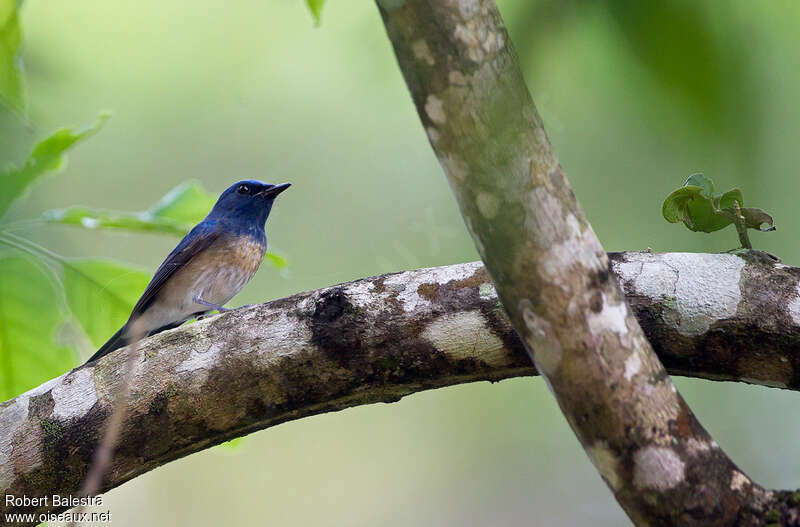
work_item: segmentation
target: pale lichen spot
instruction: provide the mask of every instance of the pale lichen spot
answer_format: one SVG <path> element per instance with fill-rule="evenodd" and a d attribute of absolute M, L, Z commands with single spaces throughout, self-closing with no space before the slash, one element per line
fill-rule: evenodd
<path fill-rule="evenodd" d="M 665 447 L 649 446 L 638 450 L 634 455 L 634 485 L 640 489 L 669 490 L 684 481 L 684 471 L 685 465 L 676 452 L 671 448 Z"/>
<path fill-rule="evenodd" d="M 446 121 L 446 117 L 443 106 L 443 101 L 435 95 L 432 94 L 427 97 L 425 107 L 426 113 L 431 120 L 432 121 L 437 124 L 444 124 Z"/>
<path fill-rule="evenodd" d="M 484 218 L 489 219 L 493 219 L 497 214 L 500 207 L 500 200 L 494 195 L 487 192 L 479 192 L 476 197 L 476 204 L 479 211 Z"/>
<path fill-rule="evenodd" d="M 486 36 L 482 43 L 484 51 L 488 54 L 493 54 L 497 52 L 502 49 L 505 44 L 505 40 L 503 35 L 499 32 L 493 31 L 488 31 Z"/>
<path fill-rule="evenodd" d="M 460 71 L 456 70 L 449 71 L 448 78 L 450 84 L 458 86 L 464 86 L 468 83 L 465 77 Z"/>
<path fill-rule="evenodd" d="M 464 43 L 467 48 L 467 56 L 473 61 L 478 62 L 483 58 L 483 54 L 479 52 L 479 43 L 474 32 L 468 27 L 461 24 L 457 24 L 454 33 L 454 37 Z"/>
<path fill-rule="evenodd" d="M 794 297 L 791 301 L 788 306 L 788 311 L 795 325 L 800 325 L 800 280 L 796 285 L 796 292 Z"/>
<path fill-rule="evenodd" d="M 419 39 L 412 43 L 412 51 L 416 59 L 424 61 L 427 64 L 431 66 L 435 65 L 435 59 L 432 54 L 426 42 L 422 39 Z"/>
<path fill-rule="evenodd" d="M 730 488 L 732 491 L 743 492 L 746 486 L 749 486 L 751 483 L 748 477 L 738 470 L 734 470 L 732 473 Z"/>
<path fill-rule="evenodd" d="M 563 355 L 563 350 L 553 334 L 550 323 L 544 318 L 538 315 L 533 311 L 531 302 L 527 299 L 522 299 L 519 304 L 519 308 L 522 313 L 529 335 L 529 343 L 534 352 L 534 362 L 540 373 L 546 377 L 555 373 L 561 363 Z"/>
<path fill-rule="evenodd" d="M 649 401 L 648 405 L 634 405 L 633 410 L 637 417 L 637 422 L 644 423 L 650 423 L 654 426 L 645 426 L 642 431 L 644 436 L 649 440 L 655 443 L 662 443 L 665 437 L 671 437 L 667 425 L 669 421 L 677 419 L 681 412 L 681 406 L 677 398 L 677 390 L 669 377 L 660 378 L 654 381 L 651 375 L 660 371 L 660 364 L 656 363 L 656 370 L 648 361 L 648 356 L 643 356 L 642 361 L 642 367 L 647 370 L 640 372 L 639 376 L 632 379 L 635 392 Z M 653 420 L 652 408 L 659 408 L 658 420 Z"/>
<path fill-rule="evenodd" d="M 397 300 L 401 302 L 404 311 L 410 312 L 420 308 L 430 307 L 432 301 L 420 294 L 420 287 L 447 283 L 454 280 L 463 280 L 473 276 L 482 266 L 479 261 L 456 266 L 445 266 L 397 274 L 387 277 L 383 283 L 384 287 L 394 292 Z"/>
<path fill-rule="evenodd" d="M 631 286 L 636 294 L 647 296 L 655 303 L 665 305 L 664 320 L 683 335 L 696 336 L 705 333 L 715 321 L 735 316 L 741 297 L 739 282 L 746 261 L 735 255 L 724 254 L 668 253 L 661 255 L 645 253 L 629 254 L 625 262 L 614 263 L 614 269 L 620 279 Z"/>
<path fill-rule="evenodd" d="M 678 273 L 661 260 L 661 256 L 650 253 L 627 253 L 625 261 L 612 261 L 612 267 L 613 271 L 623 283 L 630 286 L 636 294 L 661 301 L 665 297 L 670 296 L 674 298 L 674 292 L 678 277 Z M 671 308 L 667 304 L 665 308 Z"/>
<path fill-rule="evenodd" d="M 590 312 L 587 318 L 590 331 L 594 334 L 599 334 L 607 332 L 611 332 L 615 333 L 619 336 L 625 336 L 629 331 L 627 325 L 627 306 L 624 301 L 614 305 L 610 305 L 607 301 L 606 295 L 602 293 L 602 310 L 598 313 Z"/>
<path fill-rule="evenodd" d="M 312 339 L 312 332 L 308 323 L 281 309 L 275 309 L 263 317 L 264 323 L 250 326 L 250 330 L 247 337 L 253 344 L 259 359 L 269 365 L 281 361 L 284 357 L 292 355 L 305 348 Z"/>
<path fill-rule="evenodd" d="M 455 361 L 467 359 L 478 360 L 492 367 L 501 367 L 509 365 L 509 356 L 506 352 L 502 340 L 493 333 L 479 310 L 452 313 L 441 316 L 429 324 L 422 332 L 422 336 L 438 350 L 450 359 Z"/>
<path fill-rule="evenodd" d="M 468 165 L 458 157 L 452 154 L 446 154 L 439 158 L 440 163 L 448 177 L 449 177 L 459 182 L 463 182 L 466 178 L 469 172 Z"/>
<path fill-rule="evenodd" d="M 641 371 L 642 363 L 641 357 L 639 352 L 635 350 L 626 360 L 624 366 L 624 377 L 629 381 L 637 374 Z"/>
<path fill-rule="evenodd" d="M 563 210 L 559 201 L 544 187 L 536 187 L 531 193 L 531 208 L 534 212 L 533 217 L 529 215 L 525 223 L 527 229 L 540 245 L 550 248 L 542 262 L 540 272 L 544 278 L 564 288 L 569 288 L 569 273 L 565 271 L 575 264 L 588 269 L 598 269 L 605 266 L 600 260 L 605 254 L 590 225 L 583 230 L 578 220 L 571 212 L 565 219 L 568 232 L 564 232 L 563 224 L 559 220 L 563 215 Z M 616 311 L 624 309 L 617 307 Z"/>
<path fill-rule="evenodd" d="M 54 402 L 53 415 L 63 419 L 83 417 L 94 405 L 98 400 L 95 383 L 91 368 L 81 368 L 62 377 L 61 382 L 53 385 L 52 394 Z"/>
<path fill-rule="evenodd" d="M 527 207 L 528 215 L 525 220 L 525 228 L 530 233 L 544 245 L 551 245 L 557 243 L 559 239 L 559 229 L 562 223 L 563 213 L 563 209 L 559 200 L 554 197 L 545 187 L 536 187 L 529 193 L 528 198 L 529 206 Z"/>
<path fill-rule="evenodd" d="M 710 451 L 713 447 L 712 442 L 699 440 L 695 438 L 689 438 L 686 442 L 686 449 L 689 455 L 695 456 L 700 454 L 706 452 Z"/>
<path fill-rule="evenodd" d="M 459 11 L 461 15 L 464 19 L 469 19 L 474 17 L 478 13 L 480 5 L 479 0 L 458 0 L 458 5 Z"/>
<path fill-rule="evenodd" d="M 217 343 L 210 343 L 212 344 L 195 346 L 189 353 L 187 358 L 177 365 L 175 369 L 176 373 L 191 373 L 200 370 L 208 370 L 212 368 L 216 365 L 222 347 Z"/>
<path fill-rule="evenodd" d="M 600 441 L 586 449 L 587 453 L 595 467 L 611 488 L 615 491 L 619 489 L 621 484 L 621 480 L 618 471 L 618 462 L 617 458 L 604 441 Z"/>
<path fill-rule="evenodd" d="M 0 427 L 0 493 L 2 493 L 11 486 L 14 480 L 14 463 L 10 462 L 13 449 L 13 439 L 15 435 L 27 418 L 28 412 L 29 398 L 24 396 L 20 396 L 15 399 L 0 406 L 0 422 L 4 423 L 4 426 Z"/>
<path fill-rule="evenodd" d="M 347 296 L 354 305 L 360 307 L 366 307 L 379 296 L 375 292 L 375 284 L 368 280 L 362 280 L 349 284 L 347 287 Z"/>

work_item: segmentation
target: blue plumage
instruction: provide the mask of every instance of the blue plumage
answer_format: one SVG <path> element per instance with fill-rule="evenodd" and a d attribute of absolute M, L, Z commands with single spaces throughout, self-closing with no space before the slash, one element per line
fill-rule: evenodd
<path fill-rule="evenodd" d="M 214 309 L 223 310 L 222 306 L 235 296 L 254 275 L 263 259 L 267 245 L 264 227 L 277 195 L 288 188 L 290 184 L 273 185 L 254 180 L 239 181 L 224 191 L 207 217 L 187 234 L 161 264 L 123 327 L 87 361 L 94 361 L 114 350 L 129 344 L 134 337 L 154 334 L 175 327 L 196 316 Z M 141 335 L 132 335 L 134 321 Z"/>

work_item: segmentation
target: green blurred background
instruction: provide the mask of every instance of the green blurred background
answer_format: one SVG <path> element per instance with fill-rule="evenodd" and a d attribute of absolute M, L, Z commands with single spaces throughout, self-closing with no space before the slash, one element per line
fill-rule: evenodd
<path fill-rule="evenodd" d="M 170 0 L 126 2 L 28 0 L 22 10 L 30 122 L 0 113 L 0 160 L 20 162 L 35 141 L 59 126 L 89 123 L 104 109 L 114 114 L 104 130 L 71 152 L 68 170 L 37 185 L 29 199 L 16 203 L 10 219 L 34 217 L 46 209 L 78 204 L 128 210 L 144 209 L 181 181 L 194 177 L 215 193 L 242 177 L 294 183 L 274 209 L 267 230 L 271 246 L 290 258 L 288 274 L 266 266 L 231 305 L 259 302 L 368 275 L 478 259 L 416 115 L 373 2 L 329 1 L 318 29 L 301 0 L 219 2 Z M 759 3 L 743 0 L 636 2 L 632 0 L 499 0 L 499 4 L 525 68 L 526 77 L 551 138 L 587 215 L 607 250 L 722 251 L 738 244 L 733 227 L 713 235 L 695 234 L 661 219 L 661 200 L 695 170 L 707 173 L 721 191 L 740 186 L 746 203 L 774 214 L 777 232 L 750 235 L 755 247 L 779 255 L 787 264 L 800 265 L 796 228 L 800 181 L 795 175 L 800 76 L 800 4 L 787 0 Z M 481 383 L 417 394 L 392 405 L 379 404 L 306 419 L 256 433 L 235 449 L 215 448 L 166 465 L 106 494 L 114 526 L 317 525 L 627 525 L 626 519 L 577 442 L 543 383 L 537 379 L 516 379 L 495 384 Z M 678 380 L 679 388 L 710 432 L 747 473 L 766 486 L 797 486 L 798 394 L 742 385 Z M 17 232 L 67 256 L 111 257 L 152 271 L 176 242 L 175 238 L 35 225 Z"/>

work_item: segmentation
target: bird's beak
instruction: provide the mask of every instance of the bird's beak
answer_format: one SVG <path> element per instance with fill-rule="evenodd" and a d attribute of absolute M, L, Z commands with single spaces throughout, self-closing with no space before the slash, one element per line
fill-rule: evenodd
<path fill-rule="evenodd" d="M 258 193 L 263 196 L 270 197 L 274 197 L 290 187 L 292 185 L 289 183 L 285 183 L 283 184 L 275 185 L 268 188 Z"/>

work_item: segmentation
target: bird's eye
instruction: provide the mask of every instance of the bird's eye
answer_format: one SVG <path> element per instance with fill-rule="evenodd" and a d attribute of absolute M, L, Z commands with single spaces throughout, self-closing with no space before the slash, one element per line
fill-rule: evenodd
<path fill-rule="evenodd" d="M 250 193 L 250 189 L 248 185 L 243 185 L 245 184 L 241 185 L 237 188 L 237 192 L 240 194 L 248 194 Z"/>

